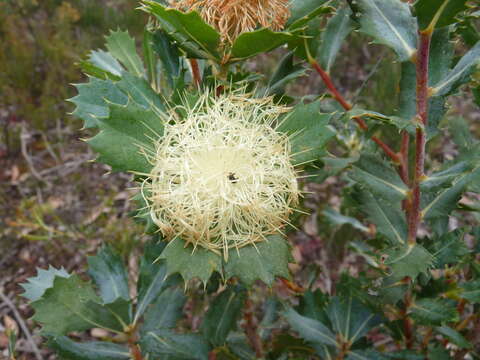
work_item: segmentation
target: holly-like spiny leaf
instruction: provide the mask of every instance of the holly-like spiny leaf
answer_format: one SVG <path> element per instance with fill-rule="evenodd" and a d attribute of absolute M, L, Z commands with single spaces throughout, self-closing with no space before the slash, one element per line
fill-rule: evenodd
<path fill-rule="evenodd" d="M 179 50 L 176 44 L 168 37 L 167 33 L 161 30 L 157 30 L 152 37 L 152 45 L 154 50 L 159 57 L 162 63 L 165 70 L 166 75 L 171 88 L 173 88 L 176 81 L 180 76 L 181 71 L 180 54 Z"/>
<path fill-rule="evenodd" d="M 286 25 L 287 29 L 291 30 L 299 28 L 303 26 L 310 21 L 316 16 L 329 11 L 328 6 L 331 2 L 330 0 L 290 0 L 290 17 L 288 20 Z"/>
<path fill-rule="evenodd" d="M 287 133 L 289 135 L 292 148 L 293 159 L 293 163 L 298 165 L 317 160 L 321 156 L 326 152 L 325 148 L 328 142 L 335 134 L 334 130 L 328 126 L 333 114 L 320 114 L 320 102 L 316 101 L 308 104 L 298 104 L 292 110 L 281 122 L 276 131 Z"/>
<path fill-rule="evenodd" d="M 434 258 L 425 248 L 420 245 L 415 245 L 409 244 L 404 246 L 391 248 L 386 251 L 383 256 L 385 265 L 389 266 L 392 274 L 398 278 L 409 277 L 413 280 L 416 279 L 419 274 L 426 273 L 433 266 Z"/>
<path fill-rule="evenodd" d="M 109 104 L 109 116 L 105 118 L 98 118 L 100 132 L 95 136 L 87 141 L 99 155 L 97 161 L 110 165 L 113 171 L 126 171 L 144 173 L 148 173 L 152 166 L 148 159 L 148 150 L 153 151 L 152 137 L 156 138 L 163 135 L 163 121 L 158 113 L 151 110 L 147 110 L 142 106 L 137 104 L 131 100 L 125 105 Z"/>
<path fill-rule="evenodd" d="M 358 0 L 350 3 L 352 8 L 359 18 L 361 32 L 373 37 L 376 43 L 387 45 L 395 51 L 401 61 L 410 60 L 415 53 L 417 45 L 417 23 L 415 19 L 411 14 L 409 5 L 397 0 Z"/>
<path fill-rule="evenodd" d="M 187 299 L 182 289 L 170 287 L 164 290 L 146 312 L 144 324 L 142 326 L 142 333 L 163 328 L 174 328 L 177 322 L 181 316 L 183 307 Z"/>
<path fill-rule="evenodd" d="M 462 290 L 459 296 L 462 298 L 467 300 L 472 303 L 480 303 L 480 280 L 471 280 L 461 285 Z"/>
<path fill-rule="evenodd" d="M 214 272 L 221 272 L 222 268 L 222 259 L 220 255 L 206 249 L 199 247 L 194 249 L 191 245 L 186 246 L 184 241 L 180 238 L 176 238 L 168 243 L 159 258 L 166 261 L 167 276 L 175 273 L 179 273 L 186 283 L 195 278 L 200 279 L 205 286 L 206 284 Z"/>
<path fill-rule="evenodd" d="M 445 234 L 438 238 L 434 238 L 430 246 L 428 246 L 429 251 L 431 252 L 435 259 L 435 267 L 440 269 L 445 267 L 445 265 L 458 263 L 464 257 L 469 254 L 469 251 L 464 240 L 464 231 L 458 229 L 456 230 Z"/>
<path fill-rule="evenodd" d="M 292 261 L 289 244 L 281 235 L 270 235 L 263 241 L 258 243 L 254 246 L 245 246 L 239 249 L 238 252 L 234 250 L 230 252 L 228 260 L 224 265 L 224 275 L 226 279 L 236 277 L 247 286 L 251 286 L 256 280 L 260 280 L 270 287 L 277 276 L 286 278 L 290 277 L 288 263 Z"/>
<path fill-rule="evenodd" d="M 329 328 L 322 323 L 316 320 L 300 315 L 296 311 L 292 309 L 288 309 L 284 314 L 284 316 L 294 331 L 298 332 L 301 338 L 314 345 L 322 346 L 323 345 L 337 346 L 337 343 L 335 335 Z"/>
<path fill-rule="evenodd" d="M 115 300 L 120 299 L 129 300 L 128 275 L 122 259 L 118 254 L 116 254 L 110 246 L 106 245 L 100 249 L 96 256 L 92 256 L 87 259 L 89 267 L 88 273 L 92 278 L 99 289 L 101 298 L 105 304 L 114 302 Z"/>
<path fill-rule="evenodd" d="M 443 322 L 458 321 L 458 314 L 455 305 L 451 301 L 444 299 L 436 299 L 425 298 L 421 299 L 416 299 L 411 306 L 411 315 L 414 320 L 420 324 L 429 326 L 434 325 L 439 325 Z"/>
<path fill-rule="evenodd" d="M 110 79 L 114 80 L 121 77 L 124 69 L 118 61 L 110 53 L 103 50 L 93 50 L 88 57 L 88 61 L 81 63 L 83 70 L 87 70 L 92 67 L 88 67 L 88 63 L 99 71 L 103 72 L 103 76 Z"/>
<path fill-rule="evenodd" d="M 38 300 L 42 297 L 46 290 L 52 287 L 55 277 L 62 277 L 67 278 L 71 275 L 63 268 L 57 269 L 51 266 L 50 265 L 48 270 L 37 268 L 37 276 L 28 278 L 26 283 L 19 284 L 21 285 L 25 291 L 22 296 L 33 302 L 34 301 Z"/>
<path fill-rule="evenodd" d="M 73 360 L 127 360 L 132 358 L 129 350 L 126 346 L 112 343 L 110 342 L 87 342 L 81 343 L 70 340 L 67 336 L 55 336 L 48 339 L 48 346 L 53 349 L 63 358 Z"/>
<path fill-rule="evenodd" d="M 125 66 L 127 70 L 136 76 L 141 77 L 145 77 L 145 71 L 143 63 L 136 50 L 135 41 L 129 34 L 127 31 L 122 31 L 118 30 L 115 32 L 111 32 L 109 36 L 106 37 L 106 46 L 112 56 Z"/>
<path fill-rule="evenodd" d="M 230 332 L 235 329 L 237 320 L 241 314 L 246 296 L 246 290 L 238 287 L 236 288 L 229 288 L 218 295 L 211 303 L 209 309 L 205 315 L 202 325 L 202 333 L 214 347 L 224 345 L 227 338 Z"/>
<path fill-rule="evenodd" d="M 142 336 L 140 340 L 140 344 L 142 351 L 145 355 L 149 354 L 152 359 L 164 358 L 170 356 L 177 360 L 207 360 L 209 351 L 210 349 L 206 341 L 199 334 L 178 334 L 170 330 L 163 330 L 149 331 Z"/>
<path fill-rule="evenodd" d="M 306 74 L 306 70 L 303 66 L 298 64 L 294 64 L 294 55 L 291 51 L 282 58 L 277 67 L 270 78 L 265 91 L 265 95 L 269 95 L 277 93 L 283 93 L 286 85 L 291 81 L 303 76 Z"/>
<path fill-rule="evenodd" d="M 467 9 L 467 0 L 419 0 L 414 3 L 415 13 L 421 30 L 424 30 L 428 28 L 432 30 L 438 27 L 439 28 L 455 23 L 457 14 Z"/>

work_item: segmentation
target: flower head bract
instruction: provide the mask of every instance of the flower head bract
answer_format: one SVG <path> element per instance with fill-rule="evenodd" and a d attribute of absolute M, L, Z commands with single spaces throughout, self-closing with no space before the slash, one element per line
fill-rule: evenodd
<path fill-rule="evenodd" d="M 291 162 L 289 136 L 274 130 L 280 115 L 286 112 L 287 108 L 274 104 L 271 98 L 255 99 L 244 93 L 235 92 L 214 97 L 207 91 L 192 106 L 186 101 L 179 111 L 184 113 L 183 119 L 178 119 L 177 111 L 171 111 L 171 118 L 165 124 L 164 136 L 156 140 L 154 153 L 147 155 L 153 167 L 143 187 L 143 193 L 149 204 L 151 217 L 168 241 L 178 236 L 188 243 L 208 249 L 228 257 L 228 250 L 266 240 L 267 235 L 278 233 L 288 222 L 288 218 L 298 200 L 299 193 L 296 172 Z"/>
<path fill-rule="evenodd" d="M 223 40 L 232 43 L 241 33 L 253 31 L 258 27 L 270 28 L 275 31 L 282 30 L 290 15 L 288 0 L 179 0 L 173 2 L 173 6 L 178 9 L 185 11 L 198 11 L 204 20 L 219 31 Z"/>

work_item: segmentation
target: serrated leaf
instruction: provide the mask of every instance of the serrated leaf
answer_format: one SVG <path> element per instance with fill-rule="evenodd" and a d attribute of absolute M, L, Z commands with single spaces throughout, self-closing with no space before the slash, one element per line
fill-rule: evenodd
<path fill-rule="evenodd" d="M 164 328 L 174 328 L 177 322 L 181 316 L 183 307 L 187 299 L 183 291 L 179 288 L 167 288 L 161 293 L 145 314 L 145 320 L 142 326 L 142 333 Z"/>
<path fill-rule="evenodd" d="M 348 224 L 357 229 L 364 232 L 369 232 L 369 228 L 362 224 L 361 222 L 354 218 L 347 216 L 341 214 L 332 208 L 327 208 L 322 211 L 322 215 L 326 217 L 330 223 L 339 226 L 343 225 Z"/>
<path fill-rule="evenodd" d="M 96 67 L 110 74 L 119 78 L 121 77 L 124 70 L 120 63 L 113 57 L 110 53 L 103 50 L 94 50 L 89 54 L 88 61 L 90 63 Z"/>
<path fill-rule="evenodd" d="M 152 41 L 152 45 L 154 50 L 159 57 L 163 65 L 169 83 L 172 88 L 174 87 L 175 81 L 180 75 L 181 66 L 180 65 L 180 53 L 176 44 L 172 42 L 168 36 L 165 32 L 161 30 L 157 30 L 153 35 Z"/>
<path fill-rule="evenodd" d="M 145 76 L 144 64 L 137 53 L 134 39 L 129 35 L 128 31 L 122 31 L 118 30 L 115 32 L 111 32 L 109 36 L 106 37 L 106 46 L 110 54 L 124 65 L 129 72 L 139 77 Z"/>
<path fill-rule="evenodd" d="M 341 336 L 342 341 L 353 344 L 365 335 L 369 331 L 380 323 L 380 318 L 357 300 L 352 297 L 348 297 L 347 299 L 341 299 L 338 297 L 333 297 L 327 308 L 326 312 L 329 318 L 333 328 L 336 333 Z"/>
<path fill-rule="evenodd" d="M 250 360 L 255 358 L 255 353 L 252 349 L 245 334 L 241 333 L 231 333 L 227 340 L 228 348 L 234 355 L 238 356 L 240 360 Z"/>
<path fill-rule="evenodd" d="M 480 280 L 471 280 L 461 285 L 462 292 L 458 295 L 464 299 L 468 300 L 469 302 L 476 303 L 480 303 Z"/>
<path fill-rule="evenodd" d="M 352 170 L 349 174 L 349 177 L 374 194 L 374 195 L 390 201 L 394 203 L 402 200 L 406 198 L 408 189 L 396 171 L 384 160 L 378 156 L 370 154 L 363 154 L 358 161 L 353 164 Z"/>
<path fill-rule="evenodd" d="M 355 5 L 361 13 L 359 21 L 361 26 L 360 31 L 374 38 L 376 43 L 387 45 L 397 53 L 400 61 L 406 61 L 412 58 L 416 51 L 417 43 L 417 23 L 410 11 L 409 5 L 397 0 L 358 0 Z"/>
<path fill-rule="evenodd" d="M 425 248 L 420 245 L 414 245 L 410 244 L 402 247 L 392 248 L 384 252 L 384 256 L 386 260 L 384 261 L 385 265 L 389 266 L 393 275 L 398 278 L 409 277 L 413 280 L 416 279 L 419 274 L 427 272 L 432 266 L 434 261 L 433 255 L 428 252 Z"/>
<path fill-rule="evenodd" d="M 76 275 L 72 275 L 67 278 L 59 277 L 55 277 L 52 287 L 46 290 L 43 296 L 30 304 L 36 310 L 33 319 L 42 324 L 42 332 L 48 334 L 66 334 L 72 331 L 78 331 L 87 330 L 94 327 L 103 328 L 115 332 L 121 331 L 123 326 L 113 314 L 100 304 L 100 300 L 93 290 L 91 284 L 84 282 Z"/>
<path fill-rule="evenodd" d="M 467 52 L 450 72 L 441 80 L 434 85 L 431 92 L 437 96 L 450 95 L 458 89 L 458 87 L 468 82 L 473 72 L 480 63 L 480 41 L 474 47 Z"/>
<path fill-rule="evenodd" d="M 294 331 L 298 332 L 301 338 L 314 345 L 326 345 L 337 346 L 337 343 L 335 335 L 329 328 L 322 323 L 316 320 L 305 317 L 300 315 L 294 310 L 290 308 L 284 314 L 284 316 Z"/>
<path fill-rule="evenodd" d="M 147 110 L 143 107 L 130 100 L 125 106 L 114 104 L 109 104 L 109 118 L 98 118 L 100 132 L 95 136 L 87 141 L 90 145 L 99 155 L 97 161 L 110 165 L 113 171 L 128 171 L 133 172 L 148 173 L 152 166 L 149 162 L 145 151 L 152 150 L 153 146 L 151 138 L 163 135 L 163 122 L 157 113 L 151 110 Z"/>
<path fill-rule="evenodd" d="M 265 93 L 265 95 L 269 95 L 279 93 L 283 93 L 286 85 L 291 81 L 298 78 L 303 76 L 306 74 L 306 70 L 303 66 L 298 64 L 294 64 L 294 55 L 291 51 L 282 58 L 270 79 L 269 79 Z"/>
<path fill-rule="evenodd" d="M 181 359 L 190 360 L 207 360 L 208 358 L 209 347 L 205 340 L 200 336 L 196 334 L 178 334 L 168 330 L 148 331 L 140 340 L 140 344 L 143 353 L 150 354 L 152 358 L 163 358 L 167 356 L 171 356 L 177 360 Z"/>
<path fill-rule="evenodd" d="M 458 314 L 454 304 L 447 300 L 443 299 L 435 299 L 425 298 L 423 299 L 416 299 L 411 306 L 411 317 L 418 323 L 424 325 L 438 325 L 443 322 L 456 321 L 458 320 Z"/>
<path fill-rule="evenodd" d="M 462 349 L 468 349 L 472 348 L 472 344 L 468 341 L 457 331 L 447 326 L 442 326 L 440 327 L 436 327 L 435 330 L 439 333 L 446 337 L 448 340 Z"/>
<path fill-rule="evenodd" d="M 120 345 L 109 342 L 87 342 L 81 343 L 75 342 L 64 336 L 49 337 L 48 346 L 55 350 L 57 354 L 66 359 L 75 360 L 127 360 L 132 358 L 128 348 L 124 345 Z"/>
<path fill-rule="evenodd" d="M 297 40 L 298 36 L 289 32 L 275 32 L 267 28 L 263 28 L 261 29 L 244 33 L 237 37 L 231 48 L 231 57 L 230 61 L 238 61 L 244 59 L 263 53 L 268 52 L 291 41 Z"/>
<path fill-rule="evenodd" d="M 424 360 L 425 356 L 417 353 L 416 351 L 405 350 L 393 352 L 383 353 L 373 350 L 357 350 L 349 352 L 346 360 L 395 360 Z"/>
<path fill-rule="evenodd" d="M 461 153 L 466 153 L 471 151 L 474 147 L 477 141 L 473 137 L 469 127 L 469 123 L 461 116 L 457 116 L 455 117 L 450 117 L 448 120 L 448 125 L 449 131 L 452 136 L 453 143 L 458 146 Z"/>
<path fill-rule="evenodd" d="M 309 290 L 303 294 L 300 298 L 300 302 L 297 310 L 301 315 L 318 321 L 324 324 L 328 324 L 328 318 L 326 312 L 325 313 L 328 297 L 318 289 L 314 291 Z"/>
<path fill-rule="evenodd" d="M 99 289 L 101 297 L 104 303 L 110 303 L 120 298 L 127 300 L 129 300 L 128 276 L 122 259 L 118 254 L 114 253 L 110 246 L 106 245 L 94 256 L 88 257 L 87 260 L 89 266 L 88 273 L 92 278 Z"/>
<path fill-rule="evenodd" d="M 156 83 L 157 77 L 157 60 L 155 56 L 152 44 L 153 40 L 153 34 L 145 27 L 143 34 L 142 49 L 143 47 L 143 56 L 145 60 L 147 80 L 151 83 Z"/>
<path fill-rule="evenodd" d="M 455 23 L 457 21 L 455 18 L 457 14 L 467 9 L 466 0 L 417 0 L 414 5 L 415 11 L 421 31 L 429 28 L 433 29 L 438 27 L 439 28 Z"/>
<path fill-rule="evenodd" d="M 308 104 L 298 104 L 292 110 L 282 121 L 276 130 L 285 133 L 289 135 L 292 148 L 292 162 L 298 165 L 317 160 L 321 156 L 326 152 L 325 148 L 328 142 L 335 134 L 334 130 L 328 126 L 333 114 L 324 114 L 320 113 L 320 102 L 316 101 Z"/>
<path fill-rule="evenodd" d="M 37 276 L 28 278 L 26 283 L 19 284 L 25 291 L 22 296 L 33 302 L 41 298 L 47 289 L 52 287 L 55 277 L 62 277 L 67 278 L 71 276 L 63 267 L 59 269 L 54 268 L 50 265 L 48 270 L 37 268 Z"/>
<path fill-rule="evenodd" d="M 124 105 L 128 102 L 128 96 L 124 93 L 110 80 L 102 80 L 91 77 L 89 77 L 89 82 L 82 84 L 74 84 L 79 94 L 68 100 L 76 105 L 76 110 L 71 114 L 84 120 L 84 128 L 90 128 L 98 126 L 98 122 L 97 118 L 102 117 L 106 117 L 109 115 L 108 102 Z"/>
<path fill-rule="evenodd" d="M 219 55 L 217 49 L 220 43 L 220 34 L 212 27 L 203 21 L 199 14 L 194 11 L 186 13 L 167 7 L 153 1 L 142 1 L 142 9 L 156 17 L 164 31 L 172 38 L 176 41 L 179 47 L 186 51 L 188 57 L 201 58 L 219 60 Z"/>
<path fill-rule="evenodd" d="M 429 249 L 435 258 L 435 266 L 438 268 L 442 268 L 449 264 L 455 264 L 459 262 L 462 258 L 469 254 L 469 251 L 464 240 L 464 232 L 460 230 L 456 230 L 449 233 L 445 234 L 439 238 L 434 239 Z"/>
<path fill-rule="evenodd" d="M 328 22 L 325 30 L 322 36 L 322 42 L 317 52 L 317 56 L 316 57 L 319 63 L 327 73 L 329 73 L 334 63 L 338 53 L 345 39 L 353 30 L 355 26 L 355 22 L 351 18 L 352 14 L 350 8 L 340 8 L 337 12 Z"/>
<path fill-rule="evenodd" d="M 133 323 L 136 324 L 149 305 L 156 300 L 165 287 L 165 279 L 167 275 L 166 266 L 164 262 L 157 261 L 164 248 L 164 244 L 151 242 L 146 245 L 143 256 L 140 261 L 140 267 L 137 288 L 138 297 L 137 298 L 137 304 Z"/>
<path fill-rule="evenodd" d="M 325 12 L 327 6 L 332 1 L 326 0 L 290 0 L 290 17 L 287 22 L 286 27 L 289 29 L 295 29 L 303 26 L 319 14 Z"/>
<path fill-rule="evenodd" d="M 231 251 L 228 260 L 224 265 L 224 270 L 225 278 L 238 277 L 239 280 L 248 286 L 252 285 L 256 280 L 260 280 L 269 286 L 272 286 L 274 281 L 277 276 L 288 278 L 290 277 L 288 266 L 291 258 L 290 248 L 286 240 L 280 235 L 269 235 L 266 240 L 256 244 L 255 246 L 246 246 L 241 248 L 237 251 Z"/>
<path fill-rule="evenodd" d="M 399 202 L 392 203 L 374 196 L 369 192 L 363 190 L 357 193 L 358 201 L 359 205 L 370 221 L 377 226 L 377 231 L 384 236 L 394 244 L 404 244 L 407 238 L 407 225 L 405 215 L 400 206 Z"/>
<path fill-rule="evenodd" d="M 192 245 L 185 246 L 185 242 L 181 238 L 176 238 L 168 243 L 160 258 L 166 260 L 167 276 L 175 273 L 179 273 L 186 283 L 195 278 L 200 279 L 204 285 L 206 284 L 214 272 L 221 272 L 222 266 L 222 260 L 221 256 L 201 247 L 194 249 Z"/>
<path fill-rule="evenodd" d="M 211 303 L 208 310 L 205 315 L 202 325 L 202 333 L 209 341 L 215 347 L 224 345 L 229 334 L 233 329 L 235 331 L 236 323 L 242 312 L 241 312 L 247 295 L 245 289 L 240 288 L 229 288 L 218 295 Z"/>
<path fill-rule="evenodd" d="M 424 191 L 428 191 L 437 187 L 446 187 L 450 186 L 453 181 L 460 175 L 470 173 L 474 166 L 468 161 L 461 161 L 443 170 L 439 171 L 427 176 L 425 180 L 421 184 L 421 189 Z"/>
<path fill-rule="evenodd" d="M 138 104 L 143 106 L 145 109 L 149 109 L 153 110 L 156 114 L 161 114 L 166 111 L 166 107 L 163 102 L 159 95 L 153 90 L 148 82 L 144 79 L 133 75 L 129 73 L 124 73 L 121 80 L 115 84 L 126 93 L 130 95 L 130 98 Z"/>

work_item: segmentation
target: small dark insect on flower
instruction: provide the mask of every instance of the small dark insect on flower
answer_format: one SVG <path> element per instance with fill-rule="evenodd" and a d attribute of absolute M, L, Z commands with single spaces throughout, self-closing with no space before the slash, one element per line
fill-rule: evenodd
<path fill-rule="evenodd" d="M 228 179 L 233 183 L 237 183 L 239 179 L 238 179 L 234 173 L 230 172 L 228 175 Z"/>

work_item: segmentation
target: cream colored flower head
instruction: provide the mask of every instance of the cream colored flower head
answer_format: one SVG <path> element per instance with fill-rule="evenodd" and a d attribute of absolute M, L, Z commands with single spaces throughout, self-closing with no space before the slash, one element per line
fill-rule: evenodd
<path fill-rule="evenodd" d="M 183 11 L 197 11 L 205 21 L 214 27 L 220 32 L 223 41 L 232 43 L 241 33 L 253 31 L 258 27 L 270 28 L 275 31 L 282 30 L 290 15 L 289 6 L 289 0 L 180 0 L 172 2 L 174 7 Z"/>
<path fill-rule="evenodd" d="M 151 217 L 168 241 L 178 236 L 188 243 L 208 249 L 223 255 L 227 260 L 229 249 L 242 247 L 266 240 L 267 235 L 277 233 L 288 223 L 288 218 L 298 200 L 299 194 L 296 172 L 291 162 L 289 137 L 273 129 L 281 114 L 287 112 L 287 108 L 274 104 L 271 98 L 253 99 L 246 94 L 236 92 L 215 97 L 209 93 L 203 94 L 194 105 L 184 105 L 180 110 L 186 115 L 180 120 L 176 112 L 172 111 L 163 136 L 156 142 L 154 155 L 148 155 L 153 168 L 144 184 L 143 193 L 149 203 Z"/>

